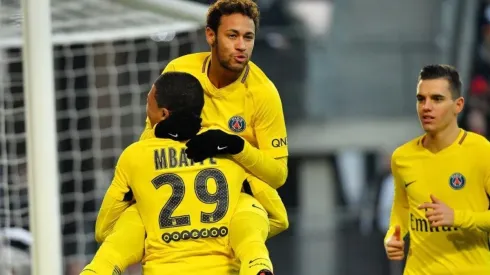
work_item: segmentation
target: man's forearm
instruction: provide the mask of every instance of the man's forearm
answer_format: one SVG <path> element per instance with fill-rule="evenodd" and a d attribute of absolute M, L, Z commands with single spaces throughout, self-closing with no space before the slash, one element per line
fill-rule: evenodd
<path fill-rule="evenodd" d="M 126 209 L 130 206 L 131 202 L 118 200 L 109 195 L 110 196 L 106 195 L 103 200 L 99 213 L 97 217 L 95 229 L 95 238 L 98 243 L 102 243 L 105 239 L 111 232 L 116 222 L 124 211 Z"/>
<path fill-rule="evenodd" d="M 281 187 L 285 182 L 288 174 L 287 161 L 287 157 L 276 159 L 266 154 L 267 153 L 255 148 L 247 142 L 245 142 L 244 149 L 240 153 L 233 155 L 233 159 L 247 169 L 252 174 L 268 184 L 275 189 Z"/>
<path fill-rule="evenodd" d="M 490 232 L 490 211 L 479 212 L 475 212 L 466 210 L 454 210 L 454 224 L 456 227 L 465 228 L 463 229 L 477 228 L 483 231 Z"/>
<path fill-rule="evenodd" d="M 401 203 L 399 202 L 394 201 L 392 208 L 390 219 L 389 228 L 386 234 L 384 239 L 385 243 L 392 237 L 395 232 L 395 230 L 396 226 L 400 226 L 401 232 L 401 238 L 405 238 L 404 237 L 408 232 L 408 217 L 409 213 L 408 208 Z"/>

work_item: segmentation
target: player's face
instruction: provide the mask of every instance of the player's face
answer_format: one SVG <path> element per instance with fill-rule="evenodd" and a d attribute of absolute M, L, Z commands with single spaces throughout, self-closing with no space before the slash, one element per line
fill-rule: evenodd
<path fill-rule="evenodd" d="M 147 115 L 150 121 L 152 126 L 153 126 L 165 118 L 165 108 L 159 108 L 156 99 L 155 94 L 156 96 L 156 89 L 154 85 L 152 85 L 152 87 L 147 97 L 147 103 L 146 107 Z"/>
<path fill-rule="evenodd" d="M 226 70 L 238 73 L 242 72 L 249 61 L 253 50 L 255 38 L 255 25 L 253 21 L 250 17 L 238 13 L 234 14 L 222 16 L 217 33 L 209 28 L 206 29 L 206 38 L 212 49 L 213 55 L 216 55 L 221 66 Z"/>
<path fill-rule="evenodd" d="M 463 109 L 464 99 L 461 97 L 454 99 L 452 97 L 449 83 L 446 79 L 440 78 L 442 79 L 423 80 L 419 81 L 417 91 L 417 110 L 420 122 L 425 132 L 430 133 L 436 133 L 446 129 L 451 124 L 456 122 L 457 116 Z"/>

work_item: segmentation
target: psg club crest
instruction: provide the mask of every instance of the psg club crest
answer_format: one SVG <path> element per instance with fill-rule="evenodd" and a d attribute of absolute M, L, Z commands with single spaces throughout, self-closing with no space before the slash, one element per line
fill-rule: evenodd
<path fill-rule="evenodd" d="M 449 180 L 450 187 L 456 190 L 462 189 L 465 185 L 466 181 L 465 177 L 463 175 L 459 173 L 456 173 L 452 174 Z"/>
<path fill-rule="evenodd" d="M 240 116 L 232 116 L 228 122 L 228 126 L 230 130 L 236 133 L 239 133 L 244 131 L 246 127 L 246 123 L 244 119 Z"/>

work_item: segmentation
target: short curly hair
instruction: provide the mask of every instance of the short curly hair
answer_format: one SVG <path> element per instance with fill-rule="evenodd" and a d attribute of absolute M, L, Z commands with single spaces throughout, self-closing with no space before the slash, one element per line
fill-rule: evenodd
<path fill-rule="evenodd" d="M 252 0 L 219 0 L 212 4 L 208 10 L 207 19 L 207 26 L 215 32 L 217 32 L 221 19 L 222 15 L 229 15 L 239 13 L 248 17 L 254 21 L 255 27 L 255 31 L 257 31 L 259 26 L 260 16 L 260 11 L 256 3 Z"/>
<path fill-rule="evenodd" d="M 165 107 L 171 112 L 183 112 L 192 114 L 198 116 L 200 116 L 204 103 L 204 93 L 202 85 L 197 78 L 190 74 L 182 72 L 167 72 L 160 75 L 154 83 L 154 86 L 156 90 L 155 97 L 159 108 Z"/>

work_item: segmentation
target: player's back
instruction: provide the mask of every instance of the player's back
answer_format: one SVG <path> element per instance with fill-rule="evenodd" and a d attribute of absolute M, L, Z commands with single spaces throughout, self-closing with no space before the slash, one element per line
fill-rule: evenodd
<path fill-rule="evenodd" d="M 435 154 L 422 147 L 423 136 L 415 139 L 398 148 L 393 155 L 394 175 L 402 192 L 406 192 L 409 214 L 407 224 L 410 236 L 410 246 L 405 273 L 406 275 L 415 274 L 490 274 L 490 255 L 488 243 L 488 233 L 475 228 L 467 229 L 446 226 L 432 227 L 425 216 L 425 211 L 417 209 L 422 203 L 431 201 L 430 194 L 444 202 L 453 209 L 462 211 L 483 212 L 489 209 L 487 178 L 490 165 L 488 161 L 489 157 L 484 155 L 489 153 L 490 144 L 482 136 L 461 130 L 460 135 L 452 145 Z"/>
<path fill-rule="evenodd" d="M 227 158 L 212 158 L 199 163 L 194 163 L 185 156 L 185 143 L 166 139 L 153 138 L 134 143 L 125 150 L 124 154 L 130 154 L 132 161 L 131 175 L 128 175 L 131 189 L 147 232 L 145 248 L 144 267 L 145 274 L 160 274 L 164 271 L 169 274 L 236 274 L 238 270 L 228 240 L 228 226 L 246 176 L 243 168 Z"/>

